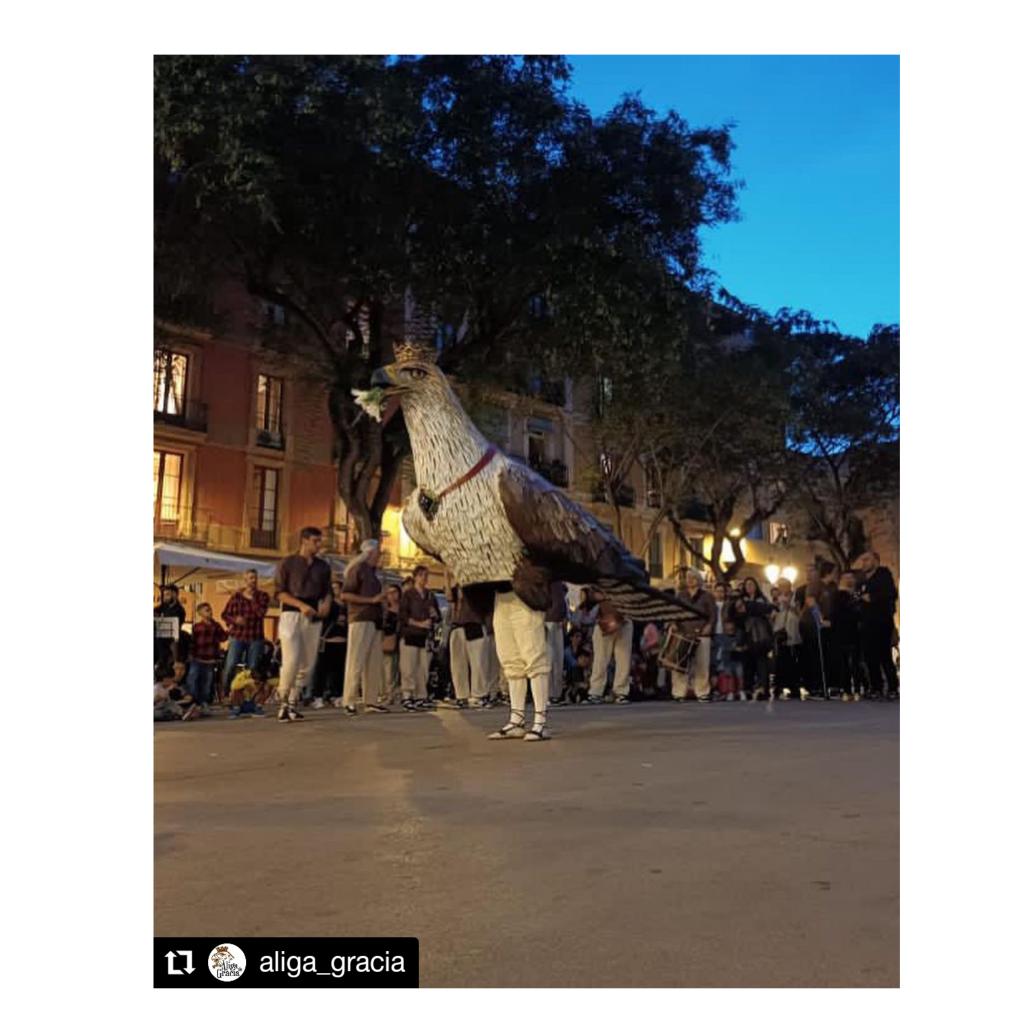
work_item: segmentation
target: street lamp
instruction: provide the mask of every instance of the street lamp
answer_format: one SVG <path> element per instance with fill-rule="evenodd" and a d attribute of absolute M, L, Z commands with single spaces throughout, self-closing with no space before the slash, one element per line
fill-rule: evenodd
<path fill-rule="evenodd" d="M 781 571 L 779 566 L 773 563 L 765 567 L 765 574 L 770 585 L 774 586 L 777 582 L 780 576 Z"/>
<path fill-rule="evenodd" d="M 797 568 L 793 566 L 786 566 L 782 571 L 782 576 L 788 580 L 791 584 L 796 582 L 798 572 Z"/>

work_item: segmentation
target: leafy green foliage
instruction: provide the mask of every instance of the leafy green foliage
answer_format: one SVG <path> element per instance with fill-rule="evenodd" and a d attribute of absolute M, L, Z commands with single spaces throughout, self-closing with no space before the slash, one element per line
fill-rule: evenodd
<path fill-rule="evenodd" d="M 566 98 L 567 64 L 559 57 L 157 57 L 156 64 L 157 306 L 168 316 L 209 315 L 211 281 L 240 279 L 252 295 L 284 307 L 303 332 L 282 337 L 285 345 L 314 356 L 322 366 L 337 439 L 340 491 L 364 535 L 376 533 L 401 452 L 401 430 L 395 424 L 386 435 L 353 408 L 349 393 L 386 359 L 403 326 L 394 314 L 411 294 L 430 322 L 448 328 L 442 364 L 462 376 L 508 381 L 525 370 L 580 375 L 626 362 L 635 377 L 655 367 L 680 289 L 707 285 L 700 263 L 698 228 L 734 217 L 735 184 L 729 181 L 729 129 L 693 130 L 676 114 L 661 118 L 629 97 L 602 119 Z"/>

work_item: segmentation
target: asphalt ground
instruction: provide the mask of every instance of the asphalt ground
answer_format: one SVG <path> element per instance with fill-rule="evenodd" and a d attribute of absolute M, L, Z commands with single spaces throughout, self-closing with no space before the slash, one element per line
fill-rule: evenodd
<path fill-rule="evenodd" d="M 831 702 L 606 705 L 552 710 L 550 742 L 488 741 L 485 735 L 507 720 L 504 710 L 363 715 L 351 720 L 337 710 L 309 711 L 301 724 L 217 716 L 189 723 L 155 724 L 155 918 L 157 935 L 306 936 L 418 936 L 421 985 L 443 987 L 894 986 L 899 984 L 899 704 Z"/>

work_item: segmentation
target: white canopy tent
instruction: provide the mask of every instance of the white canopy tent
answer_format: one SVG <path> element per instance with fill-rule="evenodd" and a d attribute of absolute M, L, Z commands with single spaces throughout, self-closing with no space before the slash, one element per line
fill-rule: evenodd
<path fill-rule="evenodd" d="M 159 542 L 153 546 L 158 565 L 177 569 L 202 570 L 235 574 L 254 569 L 261 578 L 270 578 L 274 575 L 276 563 L 252 558 L 221 553 L 187 545 L 164 542 Z"/>

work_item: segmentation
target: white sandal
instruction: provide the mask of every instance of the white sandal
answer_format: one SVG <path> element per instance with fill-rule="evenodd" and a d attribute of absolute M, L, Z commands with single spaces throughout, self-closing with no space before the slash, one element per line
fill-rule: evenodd
<path fill-rule="evenodd" d="M 488 735 L 487 739 L 496 740 L 515 738 L 522 738 L 526 735 L 525 717 L 517 721 L 511 720 L 499 730 Z"/>

